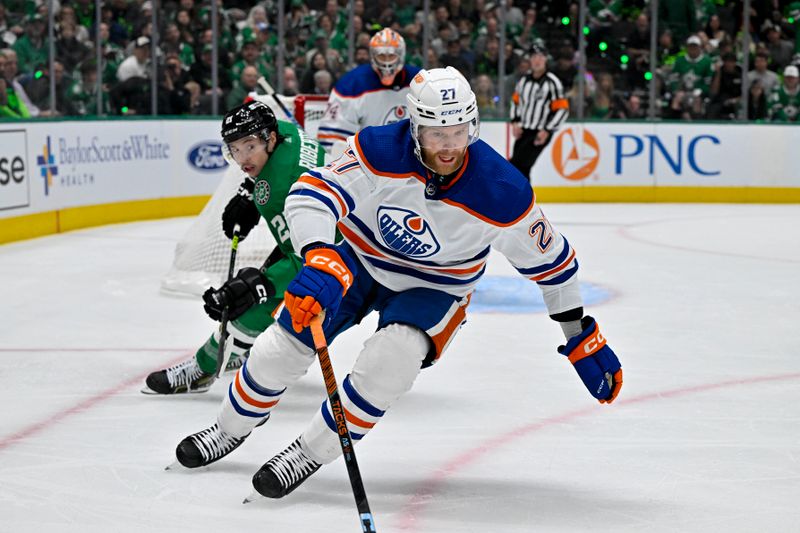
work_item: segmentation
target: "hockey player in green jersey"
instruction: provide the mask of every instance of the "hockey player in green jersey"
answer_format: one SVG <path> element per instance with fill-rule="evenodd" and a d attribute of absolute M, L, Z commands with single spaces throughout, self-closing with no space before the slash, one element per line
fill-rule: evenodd
<path fill-rule="evenodd" d="M 780 122 L 795 122 L 800 121 L 800 69 L 796 66 L 790 65 L 784 68 L 783 77 L 783 84 L 778 84 L 773 90 L 768 99 L 768 112 L 771 121 Z"/>
<path fill-rule="evenodd" d="M 291 186 L 306 170 L 324 165 L 324 150 L 300 128 L 290 123 L 277 120 L 269 107 L 259 101 L 251 101 L 228 111 L 222 122 L 222 136 L 227 161 L 240 167 L 246 176 L 236 195 L 230 201 L 222 214 L 222 228 L 227 237 L 232 239 L 234 226 L 240 226 L 240 238 L 244 238 L 263 216 L 277 244 L 261 269 L 245 268 L 218 289 L 209 288 L 203 296 L 206 311 L 212 319 L 219 320 L 225 307 L 229 309 L 228 339 L 226 348 L 231 354 L 228 370 L 241 367 L 243 355 L 247 352 L 257 336 L 273 322 L 272 313 L 281 303 L 287 286 L 304 264 L 293 250 L 283 213 L 285 200 Z M 213 382 L 216 371 L 219 335 L 217 330 L 197 352 L 194 358 L 150 374 L 143 392 L 151 394 L 169 394 L 207 391 Z"/>

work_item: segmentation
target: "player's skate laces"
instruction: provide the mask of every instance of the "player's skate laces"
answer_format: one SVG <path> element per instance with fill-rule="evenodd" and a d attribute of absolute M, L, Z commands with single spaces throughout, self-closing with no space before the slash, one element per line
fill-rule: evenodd
<path fill-rule="evenodd" d="M 271 498 L 280 498 L 290 493 L 322 466 L 310 458 L 303 449 L 299 437 L 287 448 L 268 461 L 254 476 L 252 482 L 256 491 L 262 495 Z"/>
<path fill-rule="evenodd" d="M 199 393 L 208 391 L 214 380 L 214 375 L 206 373 L 199 367 L 195 358 L 180 363 L 169 368 L 151 373 L 146 379 L 147 388 L 141 391 L 147 394 L 164 394 Z M 230 361 L 226 367 L 226 371 L 235 370 L 242 366 L 244 358 L 240 357 Z"/>
<path fill-rule="evenodd" d="M 208 465 L 224 457 L 240 446 L 247 436 L 237 438 L 227 434 L 220 429 L 217 423 L 209 428 L 189 436 L 182 440 L 176 448 L 176 456 L 178 461 L 187 468 L 195 468 Z"/>

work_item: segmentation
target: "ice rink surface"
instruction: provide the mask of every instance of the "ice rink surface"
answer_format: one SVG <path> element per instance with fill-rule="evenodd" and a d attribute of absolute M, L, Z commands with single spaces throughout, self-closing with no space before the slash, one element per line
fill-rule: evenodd
<path fill-rule="evenodd" d="M 411 392 L 399 400 L 356 451 L 378 532 L 799 532 L 800 516 L 800 206 L 708 205 L 545 205 L 545 213 L 578 251 L 582 282 L 604 288 L 611 298 L 588 308 L 623 363 L 625 383 L 618 401 L 608 407 L 594 402 L 556 346 L 563 340 L 560 328 L 543 313 L 473 313 L 439 364 L 423 372 Z M 318 364 L 286 395 L 270 421 L 227 458 L 201 470 L 164 470 L 174 459 L 174 448 L 184 436 L 211 425 L 231 375 L 204 394 L 157 398 L 139 393 L 145 374 L 190 356 L 215 327 L 197 301 L 160 296 L 158 283 L 171 264 L 174 245 L 191 221 L 184 218 L 97 228 L 0 246 L 0 277 L 3 281 L 0 344 L 0 532 L 360 532 L 344 462 L 339 460 L 323 468 L 288 498 L 243 504 L 253 472 L 300 433 L 325 396 Z M 330 354 L 341 381 L 376 322 L 371 319 L 333 342 Z M 488 268 L 492 276 L 517 276 L 502 256 L 494 255 Z"/>

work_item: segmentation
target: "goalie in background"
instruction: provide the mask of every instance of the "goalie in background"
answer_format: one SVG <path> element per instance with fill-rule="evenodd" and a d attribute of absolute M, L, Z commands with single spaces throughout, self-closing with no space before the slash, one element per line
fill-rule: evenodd
<path fill-rule="evenodd" d="M 404 65 L 406 47 L 403 36 L 387 27 L 375 34 L 371 39 L 369 45 L 369 64 L 363 64 L 348 72 L 338 80 L 330 94 L 326 111 L 319 124 L 317 137 L 321 145 L 334 159 L 340 156 L 346 147 L 347 138 L 366 126 L 376 126 L 394 123 L 408 118 L 408 110 L 406 104 L 406 96 L 409 91 L 409 84 L 418 71 L 418 67 Z"/>
<path fill-rule="evenodd" d="M 232 166 L 238 166 L 246 175 L 236 195 L 229 201 L 222 215 L 222 228 L 227 237 L 232 238 L 234 225 L 240 225 L 240 239 L 244 238 L 258 222 L 260 217 L 264 217 L 277 245 L 260 269 L 250 267 L 239 270 L 237 275 L 218 289 L 210 288 L 203 296 L 206 311 L 212 319 L 220 320 L 225 305 L 229 308 L 228 338 L 226 347 L 231 353 L 226 370 L 238 369 L 256 337 L 273 323 L 272 313 L 282 302 L 286 287 L 302 267 L 302 260 L 296 255 L 289 237 L 289 229 L 283 214 L 285 201 L 292 185 L 306 170 L 324 165 L 324 152 L 316 141 L 306 136 L 304 131 L 291 123 L 277 120 L 272 110 L 262 102 L 252 101 L 230 110 L 223 119 L 221 131 L 226 158 Z M 215 379 L 220 333 L 217 329 L 191 359 L 151 374 L 146 379 L 146 388 L 141 391 L 148 394 L 170 394 L 207 391 Z"/>

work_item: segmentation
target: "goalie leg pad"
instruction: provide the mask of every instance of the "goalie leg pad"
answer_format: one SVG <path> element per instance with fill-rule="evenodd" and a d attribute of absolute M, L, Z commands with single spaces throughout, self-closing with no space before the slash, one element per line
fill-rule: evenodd
<path fill-rule="evenodd" d="M 237 373 L 230 386 L 218 417 L 219 426 L 227 433 L 235 437 L 245 436 L 257 425 L 266 419 L 280 399 L 284 391 L 306 373 L 308 368 L 314 360 L 314 352 L 290 335 L 281 326 L 273 325 L 258 337 L 252 347 L 247 361 Z"/>
<path fill-rule="evenodd" d="M 349 431 L 354 442 L 361 440 L 375 425 L 394 401 L 410 390 L 421 369 L 421 364 L 430 349 L 430 338 L 418 328 L 402 324 L 392 324 L 375 333 L 366 343 L 351 372 L 345 379 L 339 391 Z M 327 398 L 302 436 L 311 457 L 318 463 L 326 464 L 332 461 L 342 453 L 330 403 Z"/>

